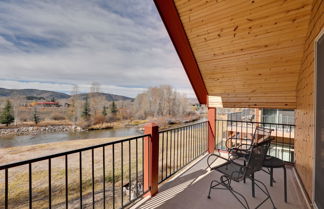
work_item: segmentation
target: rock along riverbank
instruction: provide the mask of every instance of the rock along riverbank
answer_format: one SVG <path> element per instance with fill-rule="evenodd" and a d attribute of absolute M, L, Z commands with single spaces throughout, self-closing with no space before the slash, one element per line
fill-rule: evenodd
<path fill-rule="evenodd" d="M 17 135 L 15 136 L 24 135 L 35 135 L 44 133 L 48 133 L 67 132 L 79 132 L 84 130 L 80 127 L 72 125 L 51 125 L 49 126 L 28 126 L 24 127 L 6 128 L 1 128 L 0 131 L 0 137 L 3 136 L 10 136 Z"/>

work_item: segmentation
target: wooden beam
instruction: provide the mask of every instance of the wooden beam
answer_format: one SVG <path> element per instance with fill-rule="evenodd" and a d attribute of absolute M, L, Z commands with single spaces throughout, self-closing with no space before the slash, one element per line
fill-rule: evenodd
<path fill-rule="evenodd" d="M 216 113 L 216 108 L 212 107 L 208 107 L 208 149 L 207 149 L 210 154 L 214 153 L 215 148 L 215 144 L 216 128 L 216 117 L 217 111 Z"/>
<path fill-rule="evenodd" d="M 201 105 L 202 104 L 207 104 L 207 98 L 208 92 L 201 74 L 196 60 L 192 50 L 187 36 L 181 21 L 177 10 L 175 5 L 174 0 L 154 0 L 156 6 L 167 30 L 171 39 L 180 59 L 189 79 L 197 97 Z"/>

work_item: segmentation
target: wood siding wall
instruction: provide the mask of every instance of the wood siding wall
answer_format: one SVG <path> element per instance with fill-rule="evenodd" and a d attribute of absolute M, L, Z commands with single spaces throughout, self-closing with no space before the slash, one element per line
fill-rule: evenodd
<path fill-rule="evenodd" d="M 209 96 L 221 96 L 224 107 L 248 107 L 281 108 L 296 109 L 296 89 L 305 43 L 313 0 L 242 0 L 174 0 L 182 23 L 185 30 L 196 59 L 205 84 L 207 88 Z"/>
<path fill-rule="evenodd" d="M 296 163 L 296 168 L 307 192 L 310 198 L 312 197 L 313 178 L 313 169 L 314 151 L 313 149 L 314 143 L 314 78 L 315 72 L 314 41 L 324 26 L 324 0 L 314 0 L 312 8 L 311 17 L 308 28 L 307 38 L 305 42 L 303 59 L 299 75 L 297 90 L 297 94 L 296 129 L 295 155 Z"/>

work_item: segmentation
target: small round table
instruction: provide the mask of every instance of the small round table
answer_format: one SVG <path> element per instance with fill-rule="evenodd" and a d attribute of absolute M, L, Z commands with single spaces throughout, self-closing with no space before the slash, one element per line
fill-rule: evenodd
<path fill-rule="evenodd" d="M 266 159 L 264 160 L 263 167 L 270 169 L 270 173 L 269 171 L 270 177 L 270 185 L 272 188 L 273 184 L 273 169 L 276 168 L 283 168 L 284 174 L 284 194 L 285 202 L 287 202 L 287 179 L 286 168 L 284 163 L 283 160 L 280 159 L 275 157 L 270 156 L 266 156 Z"/>

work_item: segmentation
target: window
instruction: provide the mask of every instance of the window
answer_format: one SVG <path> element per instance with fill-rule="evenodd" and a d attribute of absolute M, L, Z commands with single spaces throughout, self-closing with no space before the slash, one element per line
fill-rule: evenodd
<path fill-rule="evenodd" d="M 295 120 L 295 114 L 294 110 L 273 109 L 263 109 L 262 112 L 262 122 L 267 123 L 272 123 L 285 124 L 289 124 L 293 125 Z"/>

